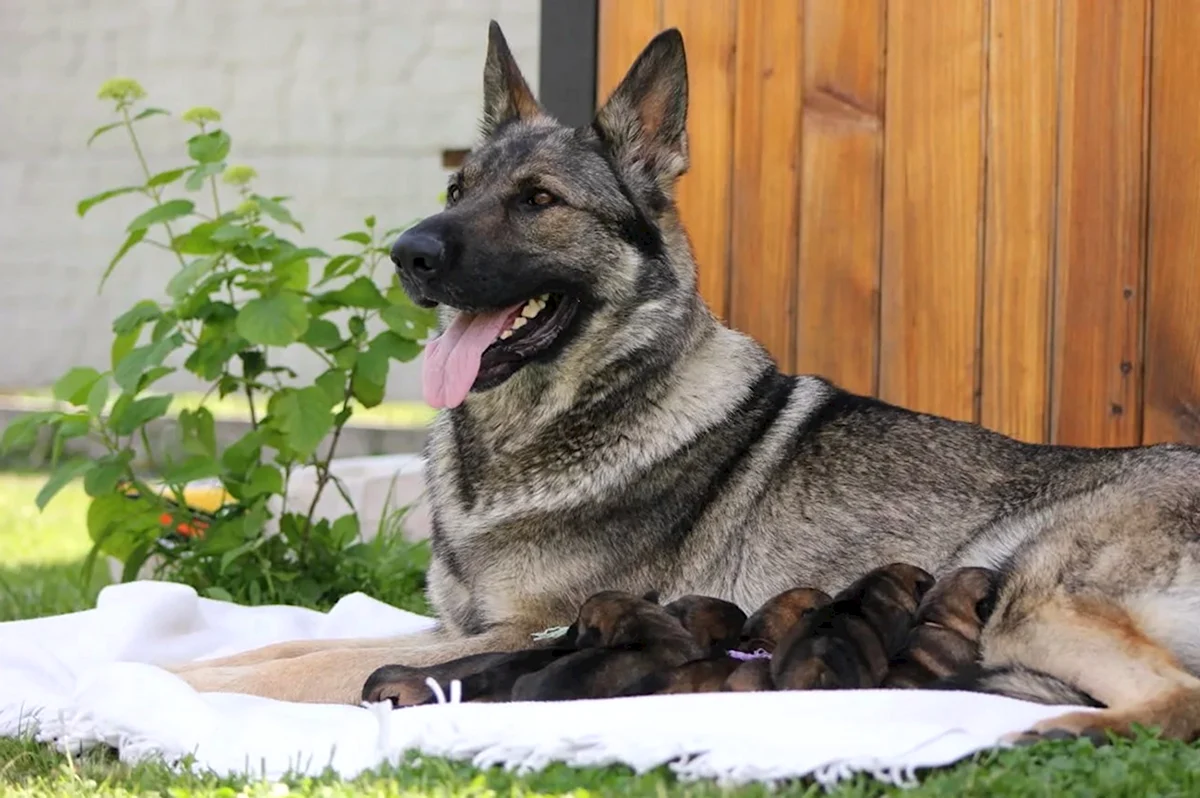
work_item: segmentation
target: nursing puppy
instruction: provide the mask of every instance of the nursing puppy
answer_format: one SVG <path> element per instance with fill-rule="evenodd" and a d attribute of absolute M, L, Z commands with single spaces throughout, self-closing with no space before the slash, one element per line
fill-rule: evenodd
<path fill-rule="evenodd" d="M 703 648 L 714 654 L 723 653 L 737 646 L 747 619 L 745 612 L 735 604 L 718 598 L 696 595 L 687 595 L 669 603 L 663 607 L 667 612 L 678 619 L 682 626 L 694 636 Z"/>
<path fill-rule="evenodd" d="M 974 567 L 959 569 L 938 580 L 925 596 L 916 613 L 915 622 L 901 651 L 893 659 L 881 686 L 892 688 L 919 688 L 966 671 L 977 662 L 980 654 L 979 637 L 990 610 L 988 602 L 998 584 L 998 573 L 991 569 Z"/>
<path fill-rule="evenodd" d="M 738 645 L 740 651 L 750 653 L 760 649 L 768 653 L 773 652 L 779 641 L 805 617 L 815 610 L 830 603 L 832 599 L 826 592 L 813 588 L 793 588 L 776 595 L 766 602 L 745 621 Z"/>
<path fill-rule="evenodd" d="M 787 633 L 779 643 L 771 661 L 771 676 L 777 689 L 835 689 L 878 687 L 887 674 L 888 664 L 904 643 L 923 595 L 934 583 L 933 577 L 922 569 L 906 563 L 894 563 L 871 571 L 834 597 L 833 601 L 811 612 Z"/>
<path fill-rule="evenodd" d="M 518 678 L 512 688 L 512 700 L 562 700 L 611 697 L 647 676 L 705 657 L 707 651 L 675 618 L 656 602 L 656 593 L 640 597 L 617 591 L 602 591 L 584 602 L 578 614 L 576 645 L 580 650 L 556 660 L 544 668 Z"/>

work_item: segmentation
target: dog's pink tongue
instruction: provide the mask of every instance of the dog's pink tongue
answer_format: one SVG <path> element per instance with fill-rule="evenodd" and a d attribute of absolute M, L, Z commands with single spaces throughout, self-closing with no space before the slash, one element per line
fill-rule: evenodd
<path fill-rule="evenodd" d="M 426 403 L 435 408 L 454 408 L 464 401 L 479 372 L 482 354 L 508 326 L 515 312 L 519 310 L 518 306 L 504 311 L 474 314 L 459 312 L 443 334 L 426 345 L 423 369 L 423 392 Z"/>

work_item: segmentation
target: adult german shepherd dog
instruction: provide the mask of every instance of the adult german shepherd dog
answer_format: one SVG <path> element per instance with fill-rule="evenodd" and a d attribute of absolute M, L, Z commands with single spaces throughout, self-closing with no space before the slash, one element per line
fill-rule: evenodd
<path fill-rule="evenodd" d="M 686 59 L 681 33 L 668 29 L 650 42 L 590 125 L 572 130 L 546 115 L 530 91 L 497 25 L 491 24 L 484 76 L 483 139 L 450 181 L 445 209 L 404 232 L 391 250 L 403 287 L 416 303 L 439 309 L 442 332 L 427 348 L 424 379 L 426 400 L 441 409 L 427 447 L 427 481 L 434 521 L 428 593 L 441 623 L 435 631 L 397 639 L 292 642 L 174 669 L 196 687 L 316 702 L 357 702 L 367 676 L 384 664 L 429 665 L 475 653 L 526 648 L 532 633 L 571 621 L 583 600 L 602 590 L 719 596 L 748 609 L 797 584 L 837 592 L 874 567 L 901 560 L 940 575 L 963 566 L 993 567 L 1002 573 L 980 641 L 984 672 L 1023 696 L 1022 679 L 1044 679 L 1094 697 L 1106 709 L 1066 713 L 1030 732 L 1127 733 L 1133 724 L 1160 727 L 1165 736 L 1195 738 L 1200 728 L 1200 449 L 1171 445 L 1104 450 L 1025 444 L 972 425 L 914 412 L 840 390 L 820 377 L 783 375 L 761 346 L 717 321 L 697 293 L 693 255 L 674 200 L 675 183 L 688 167 Z"/>

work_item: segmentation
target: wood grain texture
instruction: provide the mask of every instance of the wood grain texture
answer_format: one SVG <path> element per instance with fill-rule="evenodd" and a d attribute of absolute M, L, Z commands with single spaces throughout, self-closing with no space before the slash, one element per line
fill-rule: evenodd
<path fill-rule="evenodd" d="M 599 0 L 597 14 L 597 102 L 602 105 L 609 95 L 621 81 L 637 57 L 649 42 L 662 28 L 661 0 Z"/>
<path fill-rule="evenodd" d="M 881 286 L 880 398 L 912 409 L 962 420 L 975 419 L 977 325 L 980 281 L 981 129 L 984 73 L 984 4 L 954 0 L 890 0 L 887 15 L 886 106 L 883 224 L 883 264 Z"/>
<path fill-rule="evenodd" d="M 1153 52 L 1151 92 L 1147 298 L 1143 442 L 1150 443 L 1169 441 L 1200 443 L 1200 97 L 1200 4 L 1190 0 L 1156 0 L 1153 12 Z"/>
<path fill-rule="evenodd" d="M 688 60 L 689 96 L 688 140 L 690 155 L 690 170 L 680 179 L 677 197 L 682 220 L 689 235 L 698 266 L 698 286 L 703 297 L 718 317 L 728 321 L 729 301 L 729 279 L 731 172 L 733 155 L 734 55 L 737 32 L 737 0 L 663 0 L 663 28 L 678 27 L 683 35 Z"/>
<path fill-rule="evenodd" d="M 1140 339 L 1144 253 L 1144 93 L 1147 9 L 1145 0 L 1095 3 L 1090 0 L 1062 0 L 1062 44 L 1061 109 L 1051 432 L 1053 442 L 1089 446 L 1132 445 L 1140 439 Z"/>
<path fill-rule="evenodd" d="M 981 388 L 981 424 L 1024 441 L 1045 442 L 1049 431 L 1049 351 L 1054 242 L 1055 167 L 1058 102 L 1057 2 L 1026 3 L 992 0 L 989 8 L 984 281 Z"/>
<path fill-rule="evenodd" d="M 795 367 L 793 359 L 800 144 L 801 73 L 803 44 L 802 6 L 793 0 L 741 0 L 738 7 L 732 184 L 732 224 L 729 314 L 731 325 L 759 340 L 786 371 Z"/>
<path fill-rule="evenodd" d="M 850 391 L 870 395 L 876 393 L 879 332 L 879 292 L 883 158 L 883 71 L 885 0 L 809 0 L 805 5 L 805 26 L 800 219 L 800 251 L 797 282 L 796 363 L 799 371 L 821 375 Z"/>

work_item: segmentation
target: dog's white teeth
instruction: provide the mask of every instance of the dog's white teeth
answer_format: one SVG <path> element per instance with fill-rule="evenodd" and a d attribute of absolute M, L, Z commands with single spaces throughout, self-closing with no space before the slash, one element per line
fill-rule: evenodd
<path fill-rule="evenodd" d="M 512 325 L 512 329 L 517 330 L 524 326 L 528 323 L 528 319 L 524 317 L 517 317 L 514 321 Z"/>
<path fill-rule="evenodd" d="M 513 330 L 509 329 L 501 333 L 499 337 L 501 340 L 510 338 L 513 334 Z"/>
<path fill-rule="evenodd" d="M 549 298 L 549 294 L 544 294 L 537 298 L 542 304 L 543 308 L 547 302 Z"/>
<path fill-rule="evenodd" d="M 521 317 L 532 319 L 540 312 L 541 307 L 537 302 L 537 300 L 532 300 L 522 308 Z"/>

